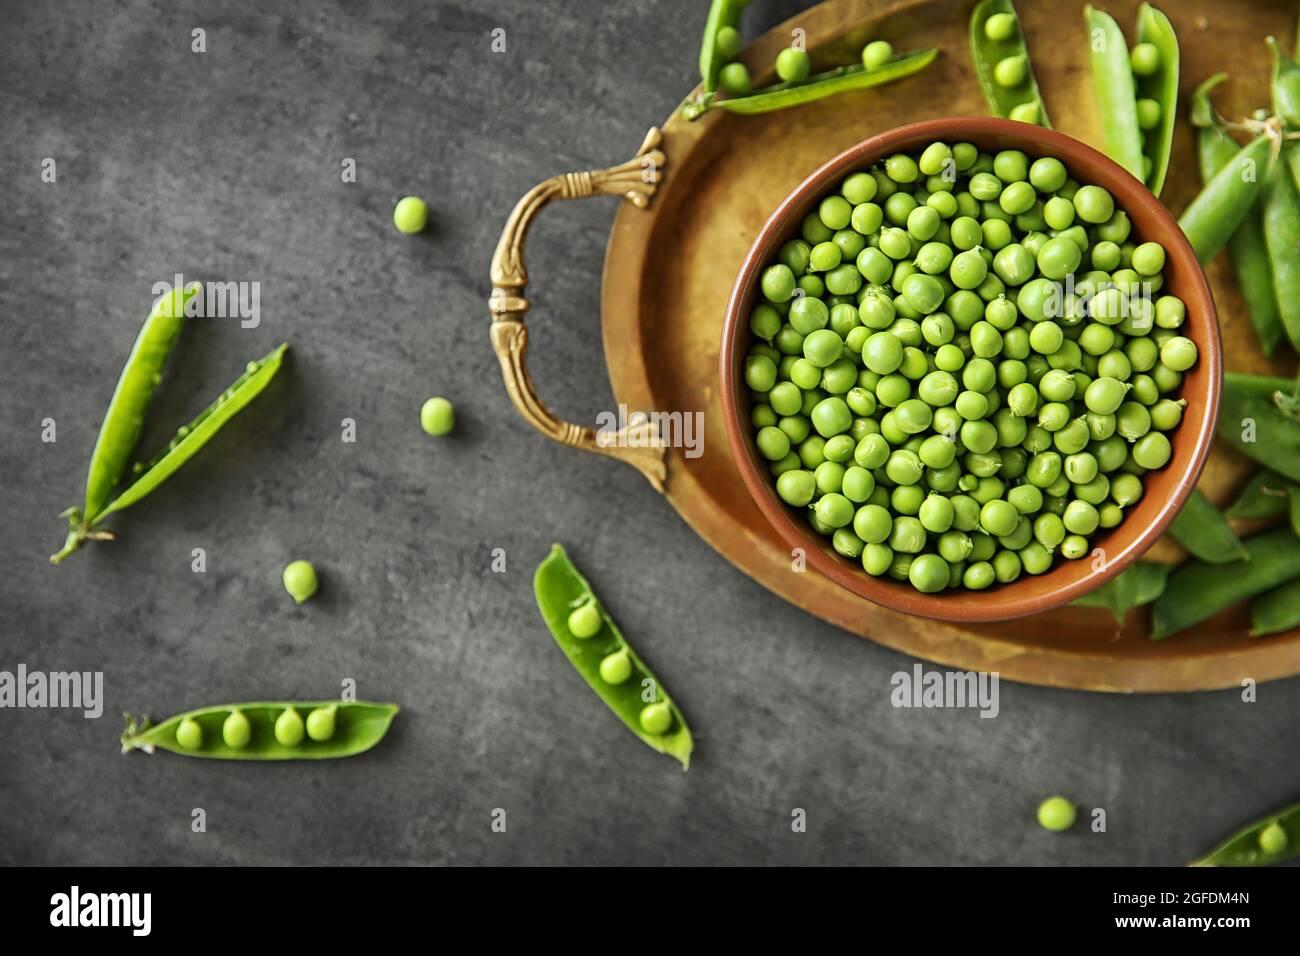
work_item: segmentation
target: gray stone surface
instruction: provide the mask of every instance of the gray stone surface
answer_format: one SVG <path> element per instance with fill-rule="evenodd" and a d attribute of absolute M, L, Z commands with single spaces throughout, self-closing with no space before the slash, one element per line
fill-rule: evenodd
<path fill-rule="evenodd" d="M 1290 756 L 1300 748 L 1300 682 L 1266 684 L 1252 706 L 1227 693 L 1125 698 L 1003 685 L 1000 716 L 892 709 L 888 681 L 912 660 L 824 625 L 761 589 L 703 543 L 633 470 L 544 441 L 509 407 L 487 339 L 486 268 L 506 211 L 540 175 L 620 159 L 692 84 L 701 2 L 298 3 L 87 1 L 10 5 L 0 41 L 0 154 L 7 200 L 0 220 L 1 464 L 6 496 L 0 599 L 0 668 L 104 670 L 108 703 L 99 721 L 53 710 L 0 710 L 0 863 L 645 863 L 1176 863 L 1300 791 Z M 76 502 L 102 411 L 155 283 L 174 274 L 261 282 L 262 325 L 197 320 L 184 336 L 145 442 L 154 446 L 254 358 L 287 338 L 293 357 L 274 387 L 152 499 L 112 522 L 122 540 L 88 549 L 55 570 L 44 559 L 63 537 L 57 512 Z M 168 713 L 227 700 L 329 696 L 350 676 L 366 696 L 403 703 L 391 737 L 367 757 L 327 765 L 249 765 L 118 754 L 119 711 Z M 553 540 L 563 541 L 690 714 L 700 742 L 690 774 L 636 743 L 583 686 L 543 631 L 531 595 L 531 571 Z M 566 416 L 588 420 L 612 401 L 599 365 L 598 280 L 613 202 L 589 202 L 547 214 L 530 248 L 538 313 L 530 359 L 548 400 Z M 1030 823 L 1037 799 L 1056 790 L 1109 812 L 1109 832 L 1050 837 Z M 419 403 L 438 392 L 456 400 L 461 425 L 454 439 L 431 441 L 418 430 Z M 279 588 L 284 563 L 308 555 L 324 579 L 319 599 L 297 609 Z M 413 240 L 389 225 L 392 199 L 410 191 L 432 200 L 433 229 Z M 799 5 L 759 1 L 749 27 L 775 24 Z M 491 55 L 489 32 L 505 26 L 509 52 Z M 341 158 L 357 159 L 359 183 L 340 183 Z M 189 52 L 191 28 L 206 28 L 208 53 Z M 494 547 L 507 550 L 508 573 L 488 573 Z M 57 159 L 58 184 L 40 182 L 40 161 Z M 357 444 L 340 443 L 342 418 L 357 420 Z M 189 570 L 194 547 L 207 549 L 208 573 Z M 807 810 L 808 832 L 791 833 L 791 809 Z M 507 809 L 507 833 L 490 832 L 492 809 Z M 207 810 L 207 833 L 190 832 L 194 807 Z M 40 442 L 45 417 L 57 420 L 57 443 Z"/>

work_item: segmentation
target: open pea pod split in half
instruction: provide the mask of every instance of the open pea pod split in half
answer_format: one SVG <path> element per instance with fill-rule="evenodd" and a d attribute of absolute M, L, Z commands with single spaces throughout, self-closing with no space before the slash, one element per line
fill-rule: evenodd
<path fill-rule="evenodd" d="M 712 0 L 701 42 L 699 61 L 699 68 L 704 91 L 711 94 L 717 87 L 719 74 L 726 59 L 718 45 L 719 31 L 729 27 L 734 29 L 738 28 L 743 10 L 750 0 Z"/>
<path fill-rule="evenodd" d="M 557 544 L 537 568 L 534 581 L 535 594 L 539 609 L 557 644 L 590 687 L 635 735 L 654 750 L 675 757 L 687 770 L 693 747 L 693 738 L 683 715 L 654 675 L 630 646 L 594 594 L 589 584 L 573 565 L 562 547 Z M 569 627 L 573 611 L 589 606 L 599 612 L 599 629 L 589 637 L 580 637 Z M 654 704 L 666 705 L 672 719 L 661 733 L 650 732 L 643 724 L 646 710 Z"/>
<path fill-rule="evenodd" d="M 1177 107 L 1180 54 L 1177 38 L 1166 15 L 1145 2 L 1138 12 L 1137 43 L 1150 45 L 1157 53 L 1152 70 L 1136 73 L 1124 35 L 1112 16 L 1087 4 L 1083 10 L 1088 32 L 1095 86 L 1107 154 L 1158 196 L 1164 185 L 1170 160 Z"/>
<path fill-rule="evenodd" d="M 991 109 L 998 116 L 1050 127 L 1047 111 L 1033 73 L 1026 41 L 1017 15 L 1011 0 L 983 0 L 972 9 L 970 24 L 970 38 L 972 59 L 977 77 Z"/>
<path fill-rule="evenodd" d="M 1209 853 L 1188 865 L 1195 866 L 1216 866 L 1235 867 L 1268 865 L 1292 859 L 1300 855 L 1300 802 L 1248 825 Z"/>
<path fill-rule="evenodd" d="M 861 64 L 840 67 L 812 76 L 798 83 L 785 82 L 758 89 L 747 95 L 719 97 L 708 91 L 700 100 L 688 100 L 681 109 L 688 120 L 694 120 L 709 110 L 720 109 L 734 113 L 748 115 L 770 112 L 800 105 L 840 93 L 869 88 L 897 80 L 916 73 L 931 63 L 939 52 L 934 47 L 900 54 L 882 65 L 868 68 Z"/>
<path fill-rule="evenodd" d="M 328 759 L 354 756 L 372 748 L 385 736 L 399 708 L 396 704 L 355 701 L 326 700 L 322 701 L 280 701 L 231 704 L 202 708 L 173 716 L 154 726 L 146 718 L 138 723 L 126 714 L 127 727 L 121 738 L 123 754 L 138 749 L 150 752 L 156 748 L 188 756 L 214 759 L 264 761 Z M 232 715 L 243 715 L 239 736 L 227 732 L 226 726 Z"/>
<path fill-rule="evenodd" d="M 183 290 L 173 290 L 159 299 L 146 319 L 122 373 L 102 425 L 88 471 L 84 509 L 71 508 L 64 512 L 70 525 L 64 547 L 50 558 L 56 565 L 87 541 L 112 539 L 111 533 L 95 530 L 105 517 L 132 505 L 151 493 L 204 446 L 224 424 L 261 392 L 280 369 L 287 343 L 249 366 L 216 401 L 181 429 L 161 453 L 133 473 L 134 480 L 118 493 L 142 430 L 144 417 L 158 385 L 167 358 L 181 330 L 188 303 L 198 290 L 195 284 Z"/>

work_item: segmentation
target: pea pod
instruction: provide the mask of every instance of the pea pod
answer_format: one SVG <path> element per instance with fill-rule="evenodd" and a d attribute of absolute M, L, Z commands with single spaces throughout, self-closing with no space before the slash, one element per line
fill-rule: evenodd
<path fill-rule="evenodd" d="M 1097 100 L 1100 110 L 1106 153 L 1140 181 L 1146 181 L 1141 138 L 1137 115 L 1135 86 L 1126 40 L 1116 21 L 1108 14 L 1087 4 L 1084 8 L 1084 18 L 1088 29 L 1092 68 Z"/>
<path fill-rule="evenodd" d="M 1183 564 L 1171 574 L 1164 593 L 1153 605 L 1151 639 L 1160 640 L 1191 627 L 1225 609 L 1278 586 L 1300 575 L 1300 539 L 1289 527 L 1248 537 L 1243 543 L 1249 556 L 1249 563 L 1227 573 L 1222 565 L 1196 560 Z"/>
<path fill-rule="evenodd" d="M 1137 34 L 1139 43 L 1150 43 L 1160 54 L 1160 64 L 1155 74 L 1149 77 L 1135 77 L 1136 94 L 1139 98 L 1152 100 L 1160 106 L 1159 124 L 1147 134 L 1142 151 L 1151 164 L 1145 180 L 1152 193 L 1159 196 L 1165 182 L 1172 153 L 1173 134 L 1177 117 L 1180 56 L 1178 39 L 1166 14 L 1145 2 L 1139 10 Z"/>
<path fill-rule="evenodd" d="M 322 701 L 272 701 L 221 705 L 188 711 L 152 726 L 147 717 L 138 722 L 126 714 L 127 727 L 121 738 L 123 754 L 138 749 L 150 752 L 157 748 L 188 756 L 216 759 L 262 761 L 330 759 L 356 755 L 372 748 L 385 736 L 399 708 L 396 704 L 355 701 L 326 700 Z M 238 735 L 231 733 L 228 724 L 234 715 L 241 715 Z M 286 714 L 303 720 L 285 720 Z"/>
<path fill-rule="evenodd" d="M 1262 205 L 1256 203 L 1227 242 L 1228 252 L 1251 320 L 1264 355 L 1271 356 L 1282 338 L 1283 333 L 1263 229 Z M 1208 183 L 1216 173 L 1231 161 L 1239 147 L 1219 123 L 1209 97 L 1210 92 L 1228 76 L 1221 72 L 1204 81 L 1192 95 L 1191 124 L 1198 129 L 1198 151 L 1202 183 Z"/>
<path fill-rule="evenodd" d="M 1014 6 L 1009 0 L 983 0 L 973 8 L 970 21 L 970 36 L 972 59 L 977 76 L 991 110 L 999 117 L 1018 119 L 1012 112 L 1019 109 L 1037 112 L 1037 124 L 1050 128 L 1048 114 L 1030 64 L 1029 53 Z M 1025 67 L 1025 77 L 1021 83 L 1010 87 L 1000 85 L 995 77 L 995 69 L 1000 62 L 1021 56 Z M 987 21 L 996 14 L 1012 17 L 1016 25 L 1009 36 L 999 39 L 991 38 L 985 30 Z"/>
<path fill-rule="evenodd" d="M 1248 483 L 1225 513 L 1229 518 L 1248 519 L 1269 519 L 1288 512 L 1289 506 L 1294 514 L 1295 503 L 1288 504 L 1290 498 L 1296 497 L 1297 485 L 1267 469 L 1258 472 Z"/>
<path fill-rule="evenodd" d="M 1263 191 L 1263 186 L 1274 164 L 1273 138 L 1264 133 L 1243 147 L 1209 180 L 1180 217 L 1179 223 L 1202 264 L 1209 262 L 1223 247 L 1245 219 Z"/>
<path fill-rule="evenodd" d="M 1300 852 L 1300 802 L 1249 824 L 1209 853 L 1190 864 L 1194 866 L 1229 866 L 1234 867 L 1267 865 L 1295 858 Z"/>
<path fill-rule="evenodd" d="M 684 717 L 649 669 L 626 641 L 615 623 L 602 607 L 585 579 L 571 563 L 562 547 L 557 544 L 537 568 L 534 580 L 535 594 L 539 609 L 556 642 L 591 688 L 634 734 L 654 750 L 675 757 L 687 770 L 693 746 L 693 739 Z M 657 705 L 666 705 L 672 721 L 663 732 L 656 733 L 646 730 L 646 711 Z M 579 610 L 591 619 L 592 630 L 575 633 L 573 614 Z"/>
<path fill-rule="evenodd" d="M 1163 594 L 1172 566 L 1163 563 L 1148 561 L 1138 561 L 1097 589 L 1072 602 L 1075 606 L 1108 608 L 1118 623 L 1122 623 L 1131 607 L 1152 603 Z"/>
<path fill-rule="evenodd" d="M 1249 559 L 1249 554 L 1223 515 L 1199 489 L 1195 488 L 1169 528 L 1169 534 L 1195 557 L 1210 563 L 1221 564 Z"/>
<path fill-rule="evenodd" d="M 726 59 L 718 48 L 718 33 L 726 27 L 737 28 L 744 8 L 749 0 L 713 0 L 709 11 L 701 41 L 699 60 L 699 67 L 704 91 L 709 94 L 717 88 L 719 73 Z"/>
<path fill-rule="evenodd" d="M 124 475 L 142 430 L 145 416 L 160 379 L 165 362 L 181 331 L 188 301 L 196 294 L 197 285 L 171 290 L 156 301 L 140 330 L 112 396 L 91 457 L 86 484 L 84 508 L 78 517 L 86 522 L 95 521 Z"/>
<path fill-rule="evenodd" d="M 1259 637 L 1287 631 L 1300 627 L 1300 577 L 1260 596 L 1251 603 L 1251 637 Z"/>
<path fill-rule="evenodd" d="M 1300 422 L 1284 413 L 1275 400 L 1276 395 L 1287 395 L 1294 386 L 1292 380 L 1239 373 L 1225 373 L 1218 422 L 1218 436 L 1249 457 L 1292 481 L 1300 482 Z"/>
<path fill-rule="evenodd" d="M 897 80 L 916 73 L 931 63 L 937 54 L 937 49 L 930 48 L 902 54 L 879 66 L 868 68 L 860 64 L 837 68 L 811 77 L 799 83 L 781 83 L 758 90 L 749 95 L 720 98 L 707 92 L 702 99 L 689 101 L 681 109 L 688 120 L 694 120 L 709 110 L 718 109 L 745 115 L 764 113 L 800 105 L 840 93 L 869 88 Z"/>
<path fill-rule="evenodd" d="M 1273 61 L 1271 88 L 1271 96 L 1274 113 L 1293 126 L 1300 126 L 1300 65 L 1283 51 L 1276 38 L 1270 36 L 1265 39 L 1272 53 Z"/>
<path fill-rule="evenodd" d="M 1263 205 L 1263 229 L 1275 287 L 1275 295 L 1282 326 L 1293 347 L 1300 352 L 1300 263 L 1297 259 L 1297 252 L 1300 248 L 1300 192 L 1297 188 L 1295 177 L 1286 169 L 1279 169 L 1272 178 Z M 1287 163 L 1300 161 L 1300 155 L 1294 145 L 1283 146 L 1283 156 Z"/>
<path fill-rule="evenodd" d="M 152 492 L 204 446 L 228 421 L 262 391 L 279 370 L 288 344 L 282 344 L 278 349 L 253 364 L 212 404 L 188 424 L 179 429 L 176 436 L 162 452 L 141 469 L 133 483 L 89 519 L 74 509 L 67 512 L 70 528 L 64 547 L 50 558 L 56 564 L 78 549 L 84 541 L 111 536 L 94 530 L 103 519 L 134 504 Z"/>

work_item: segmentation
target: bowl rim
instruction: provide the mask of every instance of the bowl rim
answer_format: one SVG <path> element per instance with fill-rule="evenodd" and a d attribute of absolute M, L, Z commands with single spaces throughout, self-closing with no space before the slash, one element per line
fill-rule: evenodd
<path fill-rule="evenodd" d="M 778 204 L 752 241 L 730 290 L 718 358 L 724 423 L 728 440 L 747 490 L 767 520 L 789 547 L 802 549 L 808 565 L 863 598 L 901 612 L 950 622 L 987 622 L 1022 617 L 1060 607 L 1102 585 L 1136 561 L 1164 533 L 1195 486 L 1209 455 L 1217 420 L 1222 376 L 1222 351 L 1215 304 L 1201 265 L 1174 217 L 1143 183 L 1096 149 L 1058 131 L 994 117 L 956 116 L 905 124 L 864 139 L 818 166 Z M 933 141 L 986 143 L 997 140 L 997 149 L 1018 148 L 1033 156 L 1050 155 L 1059 158 L 1079 182 L 1106 187 L 1137 228 L 1137 219 L 1147 224 L 1142 233 L 1159 232 L 1167 254 L 1166 270 L 1178 275 L 1178 295 L 1187 305 L 1188 320 L 1182 331 L 1196 342 L 1200 356 L 1196 368 L 1185 377 L 1178 396 L 1189 400 L 1174 438 L 1177 471 L 1167 472 L 1173 485 L 1157 502 L 1145 494 L 1134 510 L 1156 509 L 1135 531 L 1131 512 L 1121 524 L 1102 533 L 1107 544 L 1101 555 L 1055 564 L 1050 571 L 981 591 L 948 591 L 924 595 L 906 583 L 872 576 L 831 549 L 828 540 L 792 517 L 794 510 L 779 499 L 765 463 L 760 461 L 749 430 L 748 391 L 741 382 L 742 343 L 748 332 L 747 316 L 760 271 L 809 206 L 824 195 L 833 180 L 896 152 L 916 150 Z"/>

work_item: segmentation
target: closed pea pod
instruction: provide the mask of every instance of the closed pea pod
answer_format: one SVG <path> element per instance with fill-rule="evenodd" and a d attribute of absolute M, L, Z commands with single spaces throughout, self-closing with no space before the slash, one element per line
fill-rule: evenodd
<path fill-rule="evenodd" d="M 1195 557 L 1210 563 L 1226 563 L 1249 560 L 1250 555 L 1223 515 L 1199 489 L 1194 489 L 1169 528 L 1170 535 Z"/>
<path fill-rule="evenodd" d="M 1202 264 L 1209 262 L 1222 248 L 1245 219 L 1262 192 L 1274 163 L 1271 136 L 1261 135 L 1237 151 L 1206 184 L 1179 218 L 1180 225 Z"/>
<path fill-rule="evenodd" d="M 356 755 L 372 748 L 384 737 L 399 708 L 395 704 L 349 701 L 266 701 L 207 707 L 174 716 L 156 725 L 127 717 L 127 728 L 121 739 L 123 751 L 158 748 L 185 755 L 217 759 L 260 761 L 330 759 Z M 302 718 L 298 715 L 304 710 L 331 710 L 338 727 L 327 739 L 304 739 Z"/>
<path fill-rule="evenodd" d="M 1300 262 L 1297 258 L 1297 251 L 1300 247 L 1300 194 L 1290 170 L 1286 168 L 1277 168 L 1274 172 L 1263 199 L 1262 215 L 1264 236 L 1270 262 L 1278 311 L 1283 328 L 1293 348 L 1300 351 Z M 1283 145 L 1282 155 L 1288 162 L 1300 160 L 1295 145 Z"/>
<path fill-rule="evenodd" d="M 687 770 L 693 746 L 693 738 L 682 714 L 655 677 L 627 642 L 612 619 L 603 610 L 586 580 L 575 568 L 558 544 L 538 567 L 534 579 L 534 589 L 539 609 L 557 644 L 590 687 L 635 735 L 654 750 L 675 757 Z M 600 634 L 588 639 L 574 639 L 566 624 L 571 608 L 589 603 L 600 611 L 603 622 Z M 631 667 L 631 673 L 624 674 L 623 658 Z"/>
<path fill-rule="evenodd" d="M 1255 598 L 1251 606 L 1251 637 L 1258 637 L 1292 630 L 1300 626 L 1300 577 Z"/>
<path fill-rule="evenodd" d="M 1254 475 L 1225 513 L 1229 518 L 1250 519 L 1268 519 L 1288 512 L 1290 498 L 1296 494 L 1299 486 L 1269 470 L 1261 470 Z"/>

